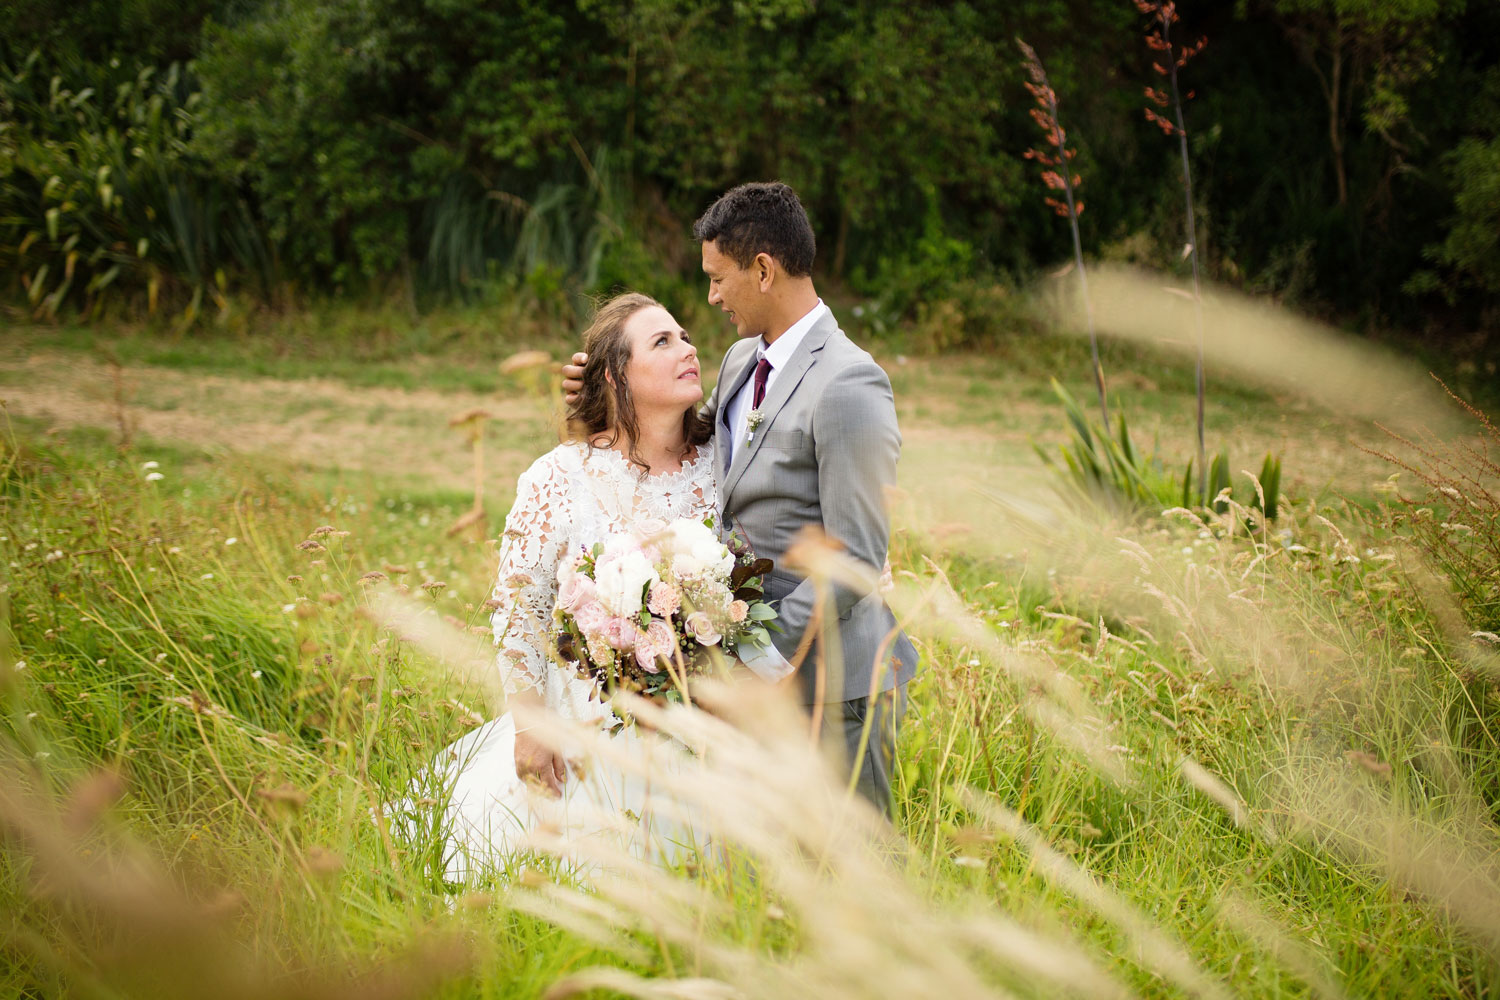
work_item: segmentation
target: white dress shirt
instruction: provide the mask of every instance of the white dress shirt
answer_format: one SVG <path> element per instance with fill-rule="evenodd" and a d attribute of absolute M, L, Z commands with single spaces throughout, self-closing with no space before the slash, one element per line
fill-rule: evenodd
<path fill-rule="evenodd" d="M 829 309 L 820 298 L 814 307 L 773 342 L 768 344 L 761 338 L 756 357 L 768 359 L 772 366 L 767 378 L 766 391 L 767 398 L 779 375 L 811 328 Z M 747 379 L 740 390 L 728 403 L 728 425 L 733 430 L 731 447 L 726 449 L 726 468 L 733 459 L 735 449 L 744 445 L 748 434 L 747 423 L 748 414 L 752 408 L 754 378 L 752 373 L 751 378 Z"/>
<path fill-rule="evenodd" d="M 819 319 L 830 311 L 820 298 L 814 307 L 773 342 L 768 345 L 762 336 L 757 355 L 757 362 L 763 357 L 773 365 L 767 376 L 766 393 L 767 399 L 781 371 L 787 365 L 806 334 Z M 752 408 L 754 379 L 752 375 L 728 404 L 728 423 L 732 431 L 732 447 L 726 449 L 726 468 L 733 459 L 734 449 L 746 445 L 748 415 Z M 739 655 L 748 668 L 766 681 L 773 683 L 792 673 L 793 667 L 773 646 L 762 649 L 744 646 Z"/>

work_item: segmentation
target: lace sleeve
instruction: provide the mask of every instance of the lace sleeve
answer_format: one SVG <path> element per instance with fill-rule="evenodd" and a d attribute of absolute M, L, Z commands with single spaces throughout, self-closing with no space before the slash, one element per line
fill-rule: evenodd
<path fill-rule="evenodd" d="M 516 500 L 507 516 L 501 541 L 499 569 L 493 596 L 497 604 L 491 620 L 497 646 L 502 647 L 497 661 L 507 694 L 529 689 L 545 693 L 545 679 L 552 663 L 549 651 L 553 638 L 553 613 L 557 592 L 556 570 L 567 541 L 567 480 L 550 455 L 538 460 L 519 480 Z"/>

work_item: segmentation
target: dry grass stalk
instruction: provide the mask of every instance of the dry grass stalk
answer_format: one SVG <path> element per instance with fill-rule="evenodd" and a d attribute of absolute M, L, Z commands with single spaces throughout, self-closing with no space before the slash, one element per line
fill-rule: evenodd
<path fill-rule="evenodd" d="M 867 803 L 847 791 L 842 780 L 805 736 L 805 716 L 782 692 L 756 683 L 729 686 L 705 680 L 696 691 L 702 708 L 660 705 L 621 694 L 616 703 L 659 741 L 650 756 L 628 751 L 548 714 L 517 707 L 519 723 L 569 758 L 650 778 L 659 817 L 688 825 L 700 838 L 701 851 L 677 856 L 702 873 L 692 881 L 658 863 L 664 855 L 634 840 L 633 825 L 606 811 L 592 818 L 601 829 L 614 828 L 620 836 L 569 839 L 541 826 L 527 840 L 532 849 L 553 855 L 585 881 L 586 893 L 551 881 L 512 889 L 509 904 L 567 927 L 624 956 L 640 953 L 635 936 L 644 933 L 686 954 L 692 968 L 712 972 L 683 986 L 643 982 L 612 972 L 589 970 L 559 983 L 559 996 L 602 982 L 636 996 L 859 997 L 874 995 L 1009 996 L 1006 982 L 1089 996 L 1121 997 L 1127 992 L 1070 941 L 1052 941 L 984 908 L 957 910 L 926 900 L 905 878 L 899 858 L 914 862 L 900 838 Z M 799 943 L 786 954 L 772 957 L 716 932 L 731 918 L 718 887 L 731 878 L 750 878 L 776 905 Z M 431 653 L 446 658 L 465 648 L 465 639 L 430 617 L 417 630 L 404 620 L 400 628 Z M 870 583 L 869 575 L 856 566 L 848 579 Z M 813 560 L 844 558 L 824 549 Z"/>
<path fill-rule="evenodd" d="M 127 788 L 119 774 L 102 770 L 77 781 L 62 810 L 31 767 L 16 762 L 16 747 L 0 745 L 0 837 L 29 886 L 30 906 L 52 917 L 50 934 L 12 936 L 11 943 L 44 964 L 62 962 L 78 987 L 103 995 L 125 994 L 191 1000 L 209 995 L 227 1000 L 259 1000 L 272 996 L 294 1000 L 393 1000 L 423 997 L 467 967 L 467 950 L 454 938 L 436 938 L 395 959 L 356 972 L 345 959 L 291 972 L 275 959 L 261 957 L 236 938 L 234 920 L 245 901 L 232 891 L 204 888 L 191 894 L 138 844 L 110 830 L 106 813 Z"/>
<path fill-rule="evenodd" d="M 1395 774 L 1390 762 L 1327 737 L 1289 735 L 1268 745 L 1256 802 L 1247 803 L 1220 781 L 1184 759 L 1183 776 L 1222 807 L 1241 825 L 1272 844 L 1289 837 L 1380 868 L 1392 882 L 1463 925 L 1493 956 L 1500 957 L 1500 871 L 1489 809 L 1466 780 L 1453 743 L 1430 730 L 1428 696 L 1421 682 L 1388 665 L 1392 656 L 1337 618 L 1324 625 L 1310 616 L 1305 595 L 1283 589 L 1293 577 L 1283 572 L 1276 578 L 1281 587 L 1246 587 L 1253 562 L 1283 564 L 1299 555 L 1277 543 L 1225 546 L 1219 559 L 1205 550 L 1184 572 L 1174 538 L 1142 533 L 1110 543 L 1078 514 L 1053 513 L 1045 524 L 1019 525 L 1012 511 L 1012 526 L 1031 532 L 1036 549 L 1048 552 L 1060 578 L 1159 635 L 1177 634 L 1201 664 L 1199 679 L 1245 673 L 1256 685 L 1268 711 L 1287 709 L 1305 721 L 1327 717 L 1326 734 L 1346 733 L 1362 718 L 1395 719 L 1413 745 L 1423 746 L 1422 777 L 1439 788 L 1426 816 L 1412 812 L 1395 781 L 1408 782 L 1410 769 Z M 1329 560 L 1355 561 L 1353 542 L 1320 516 L 1312 524 L 1324 533 Z M 1176 512 L 1206 531 L 1211 526 L 1189 511 Z M 1232 508 L 1228 518 L 1237 519 L 1246 511 Z"/>

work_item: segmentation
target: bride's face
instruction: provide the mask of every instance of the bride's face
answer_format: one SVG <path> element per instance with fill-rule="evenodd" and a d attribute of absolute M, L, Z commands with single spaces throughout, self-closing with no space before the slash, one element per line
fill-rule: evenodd
<path fill-rule="evenodd" d="M 650 306 L 637 311 L 627 320 L 622 332 L 630 350 L 630 358 L 624 369 L 634 404 L 638 412 L 646 409 L 669 408 L 686 409 L 700 402 L 703 394 L 697 352 L 687 333 L 665 309 L 658 306 Z"/>

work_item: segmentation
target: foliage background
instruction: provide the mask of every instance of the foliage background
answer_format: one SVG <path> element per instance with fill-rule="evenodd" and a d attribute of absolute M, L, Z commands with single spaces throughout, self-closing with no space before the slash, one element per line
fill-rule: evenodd
<path fill-rule="evenodd" d="M 926 319 L 955 329 L 934 346 L 980 337 L 997 322 L 991 288 L 1017 283 L 1064 254 L 1063 233 L 1042 203 L 1023 153 L 1035 140 L 1013 38 L 1023 36 L 1046 60 L 1081 158 L 1086 250 L 1099 257 L 1171 268 L 1180 260 L 1182 211 L 1173 148 L 1141 114 L 1141 87 L 1154 81 L 1135 8 L 1118 0 L 1032 0 L 1026 3 L 818 4 L 803 0 L 587 0 L 488 4 L 472 0 L 89 0 L 20 0 L 0 10 L 0 266 L 10 299 L 46 316 L 67 309 L 155 310 L 160 295 L 192 321 L 215 300 L 281 304 L 313 297 L 400 293 L 418 310 L 452 298 L 481 299 L 519 283 L 583 293 L 694 275 L 687 225 L 718 192 L 747 179 L 781 177 L 801 192 L 822 240 L 819 267 L 826 284 L 866 299 L 889 322 Z M 1187 33 L 1209 37 L 1210 50 L 1187 70 L 1203 256 L 1211 276 L 1372 333 L 1395 332 L 1413 346 L 1475 358 L 1493 353 L 1500 166 L 1500 8 L 1466 0 L 1243 0 L 1182 4 Z"/>

